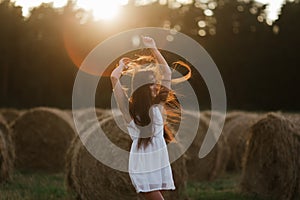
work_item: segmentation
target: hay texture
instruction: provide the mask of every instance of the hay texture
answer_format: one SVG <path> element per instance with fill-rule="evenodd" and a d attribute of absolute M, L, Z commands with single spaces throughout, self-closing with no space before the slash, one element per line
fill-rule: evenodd
<path fill-rule="evenodd" d="M 241 191 L 243 192 L 255 194 L 263 198 L 283 200 L 293 199 L 297 192 L 297 177 L 299 177 L 299 142 L 297 138 L 298 133 L 297 133 L 293 123 L 285 118 L 281 115 L 273 113 L 269 113 L 268 115 L 261 119 L 251 127 L 251 134 L 247 148 L 241 183 Z"/>
<path fill-rule="evenodd" d="M 14 161 L 15 157 L 14 150 L 14 146 L 12 142 L 10 130 L 3 117 L 0 114 L 0 183 L 2 183 L 10 180 L 14 169 Z"/>
<path fill-rule="evenodd" d="M 226 116 L 226 118 L 222 133 L 224 137 L 226 137 L 227 142 L 230 149 L 230 153 L 229 160 L 227 164 L 226 169 L 228 171 L 241 171 L 242 167 L 242 162 L 246 149 L 246 143 L 249 137 L 250 133 L 250 129 L 253 124 L 258 121 L 260 115 L 253 113 L 238 111 L 232 111 L 234 112 L 229 112 Z"/>
<path fill-rule="evenodd" d="M 296 136 L 298 140 L 297 139 L 298 144 L 297 142 L 298 161 L 297 166 L 298 164 L 298 170 L 297 184 L 296 191 L 294 197 L 294 199 L 300 199 L 300 158 L 300 139 L 300 114 L 298 113 L 282 113 L 282 115 L 288 119 L 294 124 L 294 128 L 295 128 L 297 134 L 294 136 Z"/>
<path fill-rule="evenodd" d="M 280 114 L 287 118 L 288 119 L 293 123 L 296 130 L 299 134 L 300 136 L 300 114 L 298 113 L 278 113 Z"/>
<path fill-rule="evenodd" d="M 4 118 L 8 125 L 9 124 L 11 123 L 21 115 L 23 111 L 11 108 L 2 108 L 1 110 L 0 108 L 0 112 Z"/>
<path fill-rule="evenodd" d="M 228 159 L 229 153 L 229 149 L 227 143 L 226 138 L 221 135 L 213 148 L 208 155 L 200 159 L 198 155 L 203 142 L 207 132 L 209 126 L 211 115 L 209 111 L 206 111 L 200 114 L 200 119 L 196 137 L 194 139 L 190 147 L 186 150 L 187 160 L 187 167 L 189 178 L 189 180 L 202 181 L 212 180 L 222 175 L 225 170 Z M 190 128 L 191 127 L 184 127 L 184 134 L 192 134 Z M 190 112 L 186 111 L 190 118 L 197 113 Z M 219 126 L 218 121 L 212 122 L 214 126 Z M 210 137 L 215 137 L 214 135 Z"/>
<path fill-rule="evenodd" d="M 16 150 L 16 168 L 24 170 L 34 170 L 50 172 L 58 172 L 64 170 L 64 159 L 67 149 L 75 134 L 73 122 L 69 115 L 57 109 L 40 107 L 29 110 L 19 117 L 12 125 L 12 135 Z"/>
<path fill-rule="evenodd" d="M 79 136 L 74 139 L 68 151 L 66 158 L 66 185 L 69 192 L 75 194 L 75 198 L 80 199 L 104 199 L 117 200 L 121 199 L 126 200 L 139 199 L 143 199 L 140 195 L 136 193 L 134 187 L 133 187 L 128 173 L 119 171 L 105 165 L 90 154 L 83 144 L 83 140 L 85 144 L 94 141 L 95 133 L 98 126 L 89 124 L 83 131 L 84 132 L 80 140 Z M 132 140 L 130 138 L 128 134 L 122 131 L 124 127 L 121 130 L 116 122 L 119 121 L 121 116 L 116 117 L 109 117 L 101 120 L 100 125 L 103 131 L 110 140 L 109 147 L 116 145 L 120 148 L 129 152 Z M 175 182 L 177 189 L 176 191 L 164 193 L 165 199 L 179 199 L 179 192 L 182 187 L 185 187 L 185 183 L 187 179 L 187 173 L 181 172 L 185 170 L 185 159 L 180 162 L 172 165 Z M 101 151 L 97 151 L 109 160 L 106 162 L 113 162 L 119 165 L 124 165 L 128 166 L 129 157 L 125 157 L 120 159 L 114 159 L 116 156 L 114 149 L 100 147 Z M 116 120 L 113 118 L 119 118 Z"/>
<path fill-rule="evenodd" d="M 94 116 L 95 113 L 97 118 L 99 122 L 100 121 L 104 118 L 111 116 L 111 114 L 110 110 L 103 109 L 99 108 L 82 108 L 84 109 L 72 110 L 74 111 L 68 110 L 70 111 L 64 111 L 68 113 L 73 117 L 75 115 L 78 120 L 82 122 L 84 121 L 84 122 L 92 120 Z"/>

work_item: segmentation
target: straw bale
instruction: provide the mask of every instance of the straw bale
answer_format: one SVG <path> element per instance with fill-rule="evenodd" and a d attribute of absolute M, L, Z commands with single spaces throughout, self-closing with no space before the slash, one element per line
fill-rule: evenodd
<path fill-rule="evenodd" d="M 7 121 L 6 120 L 0 112 L 0 123 L 4 123 L 7 124 Z"/>
<path fill-rule="evenodd" d="M 171 165 L 173 176 L 174 182 L 176 189 L 175 191 L 167 190 L 169 191 L 163 191 L 163 195 L 166 200 L 180 199 L 184 199 L 188 198 L 186 197 L 184 192 L 186 189 L 188 178 L 189 177 L 187 169 L 187 165 L 186 160 L 187 162 L 187 157 L 184 153 L 180 158 L 178 158 L 175 162 L 171 163 Z M 182 148 L 180 144 L 181 143 L 170 143 L 168 144 L 169 148 L 169 155 L 172 154 L 179 155 L 177 154 L 182 153 Z M 175 148 L 170 148 L 170 146 L 172 146 Z"/>
<path fill-rule="evenodd" d="M 262 198 L 279 199 L 292 199 L 295 195 L 297 188 L 297 176 L 299 176 L 299 141 L 295 136 L 298 134 L 293 123 L 279 114 L 273 113 L 269 113 L 251 127 L 251 134 L 248 142 L 240 187 L 242 192 L 256 194 Z"/>
<path fill-rule="evenodd" d="M 89 143 L 95 136 L 97 126 L 90 125 L 84 129 L 84 132 L 80 140 L 79 136 L 74 139 L 66 157 L 66 185 L 69 191 L 76 194 L 75 195 L 77 199 L 125 199 L 143 199 L 142 196 L 137 194 L 132 184 L 128 173 L 119 171 L 111 168 L 99 161 L 89 153 L 82 143 L 82 138 L 85 142 Z M 130 152 L 131 141 L 132 142 L 128 134 L 124 133 L 117 125 L 113 117 L 109 117 L 101 120 L 100 125 L 103 131 L 110 140 L 109 146 L 116 145 L 120 148 Z M 181 162 L 172 164 L 175 183 L 177 187 L 176 191 L 164 193 L 165 199 L 179 199 L 179 192 L 185 185 L 187 178 L 187 174 L 185 171 L 185 160 L 181 160 Z M 118 160 L 112 158 L 116 157 L 116 153 L 113 149 L 107 148 L 98 148 L 102 150 L 98 152 L 107 157 L 107 162 L 113 162 L 122 165 L 128 166 L 128 161 L 129 157 L 125 157 Z M 119 115 L 117 121 L 121 120 Z"/>
<path fill-rule="evenodd" d="M 300 136 L 300 114 L 298 113 L 279 113 L 281 114 L 288 119 L 293 123 L 294 123 L 296 131 L 297 131 L 297 134 L 298 132 Z"/>
<path fill-rule="evenodd" d="M 0 131 L 0 164 L 0 183 L 2 183 L 8 180 L 10 176 L 8 163 L 8 151 L 5 139 L 4 140 L 4 135 L 0 129 Z"/>
<path fill-rule="evenodd" d="M 220 123 L 221 119 L 223 118 L 224 114 L 222 114 L 222 113 L 218 111 L 213 111 L 208 110 L 201 112 L 201 116 L 202 114 L 204 118 L 205 117 L 209 120 L 211 119 L 212 115 L 213 114 L 216 118 L 217 121 L 214 122 L 219 123 Z"/>
<path fill-rule="evenodd" d="M 110 110 L 98 108 L 85 108 L 76 110 L 72 111 L 68 111 L 71 113 L 72 116 L 74 112 L 78 119 L 78 120 L 82 121 L 91 120 L 93 117 L 95 113 L 98 120 L 99 121 L 100 121 L 104 118 L 105 118 L 112 115 L 111 114 Z"/>
<path fill-rule="evenodd" d="M 58 172 L 64 170 L 64 160 L 65 154 L 70 143 L 75 134 L 73 122 L 69 115 L 62 111 L 54 108 L 39 107 L 29 110 L 20 116 L 12 125 L 12 135 L 16 150 L 16 168 L 23 170 L 36 170 L 50 172 Z"/>
<path fill-rule="evenodd" d="M 222 133 L 227 140 L 229 148 L 230 148 L 230 153 L 229 160 L 226 167 L 226 170 L 231 171 L 240 171 L 242 167 L 242 162 L 246 149 L 246 143 L 248 139 L 250 132 L 250 128 L 253 124 L 259 120 L 260 115 L 253 113 L 238 111 L 232 111 L 234 112 L 229 112 L 226 116 L 226 118 Z"/>
<path fill-rule="evenodd" d="M 88 123 L 92 125 L 95 121 L 93 120 L 97 120 L 99 121 L 112 115 L 110 111 L 108 110 L 97 108 L 84 108 L 82 109 L 75 110 L 72 112 L 71 110 L 69 113 L 73 119 L 77 121 L 76 128 L 80 131 L 81 131 L 87 127 L 89 127 Z M 96 113 L 96 117 L 95 115 Z M 94 118 L 95 117 L 97 118 Z"/>
<path fill-rule="evenodd" d="M 225 170 L 227 161 L 228 161 L 229 151 L 227 144 L 226 138 L 221 135 L 218 140 L 216 144 L 208 155 L 201 159 L 200 159 L 198 155 L 208 129 L 210 121 L 210 112 L 203 112 L 204 114 L 200 114 L 200 118 L 199 125 L 196 136 L 190 147 L 188 149 L 186 153 L 187 157 L 187 167 L 189 178 L 189 180 L 203 181 L 212 180 L 222 175 Z M 183 127 L 185 134 L 190 134 L 190 127 Z M 214 120 L 213 124 L 213 128 L 219 126 L 219 122 Z M 191 117 L 196 114 L 191 112 L 186 113 Z"/>
<path fill-rule="evenodd" d="M 298 158 L 300 157 L 300 114 L 298 113 L 281 113 L 294 124 L 294 128 L 296 129 L 296 134 L 294 135 L 297 139 L 297 146 Z M 298 167 L 298 171 L 297 184 L 296 191 L 294 197 L 294 199 L 300 199 L 300 159 L 298 159 L 298 163 L 297 162 Z"/>
<path fill-rule="evenodd" d="M 12 123 L 15 119 L 19 117 L 24 111 L 19 110 L 11 108 L 2 108 L 1 110 L 0 108 L 0 112 L 6 121 L 8 125 L 9 124 Z"/>
<path fill-rule="evenodd" d="M 14 168 L 15 156 L 15 147 L 12 138 L 12 133 L 11 129 L 7 123 L 5 121 L 1 115 L 0 116 L 0 130 L 2 131 L 4 138 L 5 139 L 8 152 L 8 161 L 9 169 L 11 170 L 10 172 L 11 174 Z"/>
<path fill-rule="evenodd" d="M 0 163 L 0 183 L 2 183 L 10 180 L 13 172 L 14 166 L 14 161 L 15 157 L 14 150 L 14 146 L 11 139 L 11 135 L 10 130 L 3 117 L 0 115 Z"/>

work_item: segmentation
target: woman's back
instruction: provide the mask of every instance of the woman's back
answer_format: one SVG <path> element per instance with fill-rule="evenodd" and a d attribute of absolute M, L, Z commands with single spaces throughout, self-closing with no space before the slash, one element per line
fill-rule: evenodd
<path fill-rule="evenodd" d="M 152 136 L 153 134 L 153 137 L 158 137 L 163 138 L 164 124 L 163 115 L 162 117 L 160 105 L 153 105 L 150 110 L 150 114 L 152 119 L 150 124 L 144 127 L 140 127 L 137 125 L 135 123 L 133 119 L 130 122 L 127 127 L 132 140 L 137 140 L 141 135 L 140 136 L 141 131 L 150 129 L 151 133 Z"/>

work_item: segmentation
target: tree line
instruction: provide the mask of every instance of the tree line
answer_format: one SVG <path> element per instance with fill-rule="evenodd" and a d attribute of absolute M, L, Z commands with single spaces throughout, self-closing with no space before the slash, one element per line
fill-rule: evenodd
<path fill-rule="evenodd" d="M 254 7 L 254 2 L 246 3 L 238 1 L 227 1 L 215 8 L 213 16 L 204 16 L 202 8 L 197 8 L 193 5 L 185 5 L 175 9 L 155 3 L 148 6 L 137 7 L 131 4 L 122 7 L 118 18 L 113 21 L 94 21 L 91 14 L 75 8 L 71 0 L 64 8 L 56 9 L 49 4 L 44 4 L 32 10 L 28 19 L 22 16 L 21 8 L 15 6 L 8 0 L 3 0 L 0 4 L 0 107 L 28 108 L 38 106 L 51 106 L 68 109 L 72 104 L 72 90 L 78 67 L 85 57 L 95 46 L 108 37 L 119 32 L 133 28 L 148 26 L 178 28 L 184 33 L 196 40 L 205 48 L 217 65 L 224 81 L 229 109 L 262 110 L 286 110 L 295 111 L 300 110 L 300 94 L 297 88 L 300 82 L 298 75 L 300 71 L 298 59 L 300 40 L 300 28 L 298 20 L 300 16 L 300 4 L 295 2 L 284 5 L 280 18 L 271 26 L 256 20 L 264 8 L 258 8 L 257 13 L 252 14 L 249 10 Z M 199 96 L 200 107 L 209 108 L 210 104 L 209 95 L 205 84 L 200 75 L 194 75 L 190 81 Z M 108 78 L 103 77 L 100 82 L 99 91 L 96 96 L 96 105 L 105 108 L 110 106 L 111 87 Z M 202 20 L 206 22 L 206 26 L 202 28 L 206 35 L 199 36 L 199 22 Z M 174 55 L 170 52 L 162 52 L 170 61 L 174 60 Z"/>

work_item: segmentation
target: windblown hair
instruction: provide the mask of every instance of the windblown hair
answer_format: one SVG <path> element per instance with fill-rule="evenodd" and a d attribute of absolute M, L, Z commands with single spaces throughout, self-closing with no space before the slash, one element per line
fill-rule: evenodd
<path fill-rule="evenodd" d="M 176 142 L 175 138 L 175 134 L 171 131 L 171 124 L 177 124 L 180 122 L 181 114 L 181 107 L 177 99 L 174 91 L 170 90 L 161 84 L 160 83 L 161 79 L 160 74 L 157 70 L 159 69 L 158 63 L 156 61 L 153 56 L 141 56 L 137 59 L 133 61 L 135 62 L 129 64 L 129 67 L 134 71 L 132 79 L 132 86 L 135 90 L 133 91 L 129 101 L 129 112 L 134 121 L 138 126 L 140 130 L 140 137 L 138 140 L 138 149 L 142 146 L 146 147 L 151 141 L 153 134 L 150 126 L 152 117 L 150 110 L 153 105 L 163 102 L 165 112 L 167 119 L 164 125 L 164 138 L 167 143 L 172 142 Z M 151 83 L 147 83 L 139 87 L 138 87 L 136 83 L 144 80 L 153 75 L 158 80 L 158 84 L 160 89 L 156 97 L 154 99 L 152 96 L 150 87 Z M 181 61 L 173 64 L 176 66 L 180 65 L 187 68 L 189 71 L 189 73 L 183 77 L 171 81 L 177 83 L 187 80 L 191 75 L 191 71 L 188 65 Z M 145 68 L 141 69 L 142 65 Z"/>

